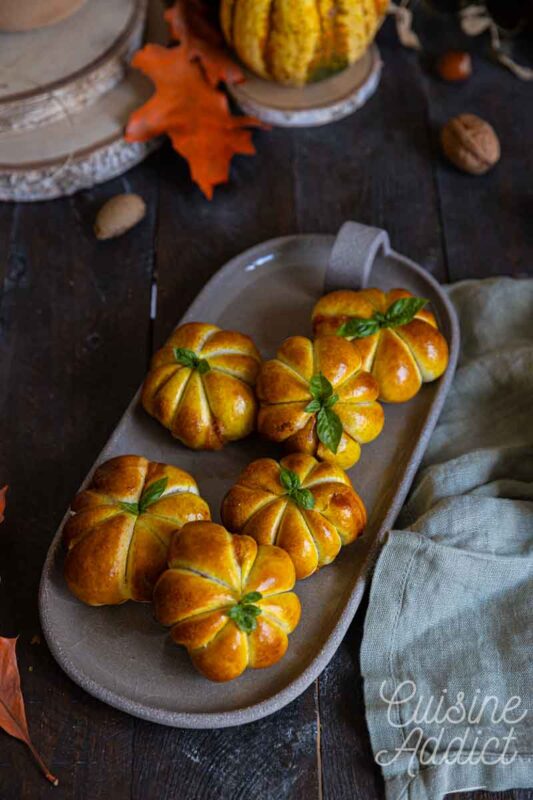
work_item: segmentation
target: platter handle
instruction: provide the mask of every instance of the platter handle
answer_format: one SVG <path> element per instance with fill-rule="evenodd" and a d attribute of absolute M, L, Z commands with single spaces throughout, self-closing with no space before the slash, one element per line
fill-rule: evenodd
<path fill-rule="evenodd" d="M 348 220 L 341 226 L 334 243 L 330 256 L 325 278 L 324 292 L 328 292 L 340 289 L 360 289 L 368 287 L 372 268 L 376 257 L 380 252 L 386 255 L 390 250 L 390 242 L 387 232 L 381 229 Z"/>

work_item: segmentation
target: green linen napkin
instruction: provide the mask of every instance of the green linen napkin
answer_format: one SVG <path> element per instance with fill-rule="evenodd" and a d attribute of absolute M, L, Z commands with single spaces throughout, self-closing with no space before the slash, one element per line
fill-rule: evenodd
<path fill-rule="evenodd" d="M 466 281 L 447 288 L 461 323 L 462 351 L 456 377 L 408 501 L 399 518 L 398 529 L 390 533 L 377 562 L 372 583 L 361 654 L 367 718 L 373 750 L 385 778 L 387 800 L 438 800 L 448 793 L 483 788 L 494 791 L 533 786 L 533 669 L 532 605 L 533 549 L 533 280 L 497 279 Z"/>

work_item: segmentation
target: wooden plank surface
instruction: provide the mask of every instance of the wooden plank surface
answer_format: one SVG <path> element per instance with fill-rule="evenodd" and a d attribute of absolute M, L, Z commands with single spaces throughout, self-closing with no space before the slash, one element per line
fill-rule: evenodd
<path fill-rule="evenodd" d="M 518 276 L 531 275 L 533 246 L 532 203 L 531 177 L 533 173 L 533 149 L 525 143 L 531 142 L 533 121 L 532 87 L 530 82 L 520 80 L 489 57 L 487 37 L 471 39 L 462 34 L 454 24 L 443 28 L 441 15 L 422 16 L 418 29 L 427 51 L 423 65 L 419 70 L 426 92 L 430 133 L 433 143 L 435 176 L 441 208 L 445 257 L 451 280 L 503 274 Z M 499 165 L 484 176 L 468 176 L 447 163 L 440 152 L 439 130 L 450 117 L 466 112 L 476 114 L 491 123 L 499 136 L 502 153 Z M 435 78 L 432 72 L 434 58 L 449 47 L 468 50 L 472 53 L 473 75 L 466 83 L 451 85 Z"/>
<path fill-rule="evenodd" d="M 0 475 L 10 485 L 8 517 L 0 535 L 1 592 L 0 627 L 2 635 L 21 634 L 18 651 L 31 731 L 44 756 L 62 780 L 57 797 L 129 799 L 134 720 L 90 698 L 62 674 L 43 643 L 31 645 L 32 638 L 39 633 L 37 598 L 39 576 L 50 538 L 71 498 L 144 374 L 148 356 L 149 293 L 153 260 L 153 236 L 156 182 L 149 166 L 94 192 L 44 206 L 40 204 L 2 208 L 4 275 L 1 312 L 2 410 L 0 417 Z M 145 195 L 151 210 L 148 221 L 126 240 L 113 242 L 103 250 L 91 231 L 92 217 L 105 198 L 128 187 Z M 33 766 L 24 747 L 2 734 L 0 753 L 0 797 L 4 800 L 36 800 L 49 796 L 50 788 Z"/>
<path fill-rule="evenodd" d="M 142 378 L 151 351 L 160 344 L 206 280 L 225 260 L 261 240 L 293 232 L 334 232 L 347 217 L 388 228 L 394 246 L 423 264 L 441 280 L 531 272 L 532 237 L 530 176 L 533 109 L 523 85 L 502 70 L 479 60 L 477 80 L 459 90 L 436 82 L 420 64 L 417 56 L 398 47 L 389 22 L 379 37 L 385 68 L 379 93 L 356 115 L 326 128 L 302 131 L 277 130 L 257 133 L 258 157 L 235 159 L 230 185 L 218 189 L 211 205 L 191 186 L 186 166 L 167 147 L 125 177 L 69 200 L 31 206 L 0 206 L 0 482 L 10 483 L 8 515 L 0 531 L 0 635 L 20 634 L 19 655 L 30 726 L 36 743 L 62 782 L 52 791 L 32 764 L 22 745 L 0 733 L 0 800 L 36 800 L 53 795 L 58 800 L 280 800 L 302 798 L 306 800 L 382 800 L 383 783 L 372 758 L 365 722 L 358 654 L 364 618 L 362 607 L 340 649 L 320 679 L 290 706 L 262 722 L 223 731 L 177 731 L 137 720 L 95 701 L 63 676 L 43 644 L 30 644 L 39 632 L 36 599 L 40 570 L 49 541 L 66 506 Z M 444 163 L 438 152 L 437 127 L 449 114 L 471 109 L 490 119 L 502 135 L 503 159 L 492 175 L 479 179 L 462 175 Z M 125 237 L 108 243 L 96 243 L 90 230 L 95 211 L 106 198 L 119 191 L 138 191 L 150 208 L 147 220 Z M 522 790 L 491 795 L 499 800 L 532 800 L 533 792 Z M 153 285 L 157 288 L 157 316 L 149 319 Z M 479 792 L 460 796 L 485 800 L 490 796 Z"/>

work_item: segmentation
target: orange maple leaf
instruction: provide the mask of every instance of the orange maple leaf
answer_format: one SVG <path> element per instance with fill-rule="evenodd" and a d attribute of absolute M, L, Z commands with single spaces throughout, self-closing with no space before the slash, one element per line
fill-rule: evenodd
<path fill-rule="evenodd" d="M 132 64 L 153 80 L 156 88 L 154 95 L 140 108 L 133 112 L 128 122 L 125 135 L 127 141 L 144 141 L 164 133 L 168 134 L 175 150 L 188 161 L 192 177 L 208 199 L 212 198 L 214 186 L 226 182 L 229 177 L 230 160 L 234 154 L 255 154 L 255 150 L 248 126 L 263 127 L 259 121 L 251 117 L 231 115 L 226 96 L 207 82 L 199 61 L 191 61 L 189 52 L 183 45 L 169 49 L 153 44 L 149 44 L 135 54 Z"/>
<path fill-rule="evenodd" d="M 204 69 L 208 80 L 214 88 L 222 81 L 229 83 L 238 83 L 244 81 L 244 75 L 241 69 L 226 52 L 223 38 L 220 32 L 210 23 L 209 10 L 201 0 L 178 0 L 175 4 L 165 12 L 164 16 L 170 28 L 170 34 L 173 39 L 180 42 L 187 50 L 190 60 L 199 59 Z"/>
<path fill-rule="evenodd" d="M 17 639 L 4 638 L 0 637 L 0 726 L 10 735 L 24 742 L 29 748 L 33 756 L 46 777 L 53 785 L 58 786 L 58 779 L 51 774 L 31 741 L 28 728 L 23 697 L 21 692 L 20 677 L 15 650 Z"/>
<path fill-rule="evenodd" d="M 6 484 L 0 491 L 0 523 L 4 521 L 4 515 L 6 504 L 6 495 L 8 487 Z"/>

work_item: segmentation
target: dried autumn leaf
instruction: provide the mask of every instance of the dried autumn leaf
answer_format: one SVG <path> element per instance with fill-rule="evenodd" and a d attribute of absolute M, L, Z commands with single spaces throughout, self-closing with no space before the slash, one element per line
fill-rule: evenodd
<path fill-rule="evenodd" d="M 168 134 L 175 150 L 188 161 L 192 178 L 199 186 L 208 199 L 212 198 L 214 186 L 228 181 L 231 157 L 235 154 L 255 154 L 255 149 L 247 126 L 261 127 L 261 122 L 251 117 L 230 115 L 227 97 L 208 83 L 198 62 L 189 60 L 187 49 L 182 46 L 168 49 L 154 44 L 149 44 L 135 54 L 132 63 L 152 80 L 156 88 L 154 95 L 140 108 L 133 112 L 128 122 L 125 135 L 127 141 L 144 141 L 164 133 Z"/>
<path fill-rule="evenodd" d="M 13 639 L 0 637 L 0 726 L 10 735 L 24 742 L 29 748 L 34 758 L 47 779 L 54 785 L 58 786 L 58 779 L 52 775 L 31 742 L 28 729 L 16 655 L 16 646 L 17 638 Z"/>
<path fill-rule="evenodd" d="M 244 75 L 241 69 L 226 52 L 223 38 L 220 32 L 212 23 L 210 19 L 209 8 L 200 0 L 179 0 L 165 12 L 165 19 L 169 25 L 171 37 L 185 47 L 191 60 L 198 59 L 201 63 L 210 84 L 215 87 L 222 81 L 229 83 L 238 83 L 244 81 Z"/>
<path fill-rule="evenodd" d="M 420 39 L 413 29 L 413 13 L 411 9 L 404 5 L 398 5 L 391 1 L 387 12 L 395 17 L 397 35 L 401 44 L 405 47 L 411 49 L 418 50 L 422 49 Z"/>
<path fill-rule="evenodd" d="M 6 504 L 6 495 L 8 487 L 6 484 L 0 491 L 0 523 L 4 521 L 4 515 Z"/>

